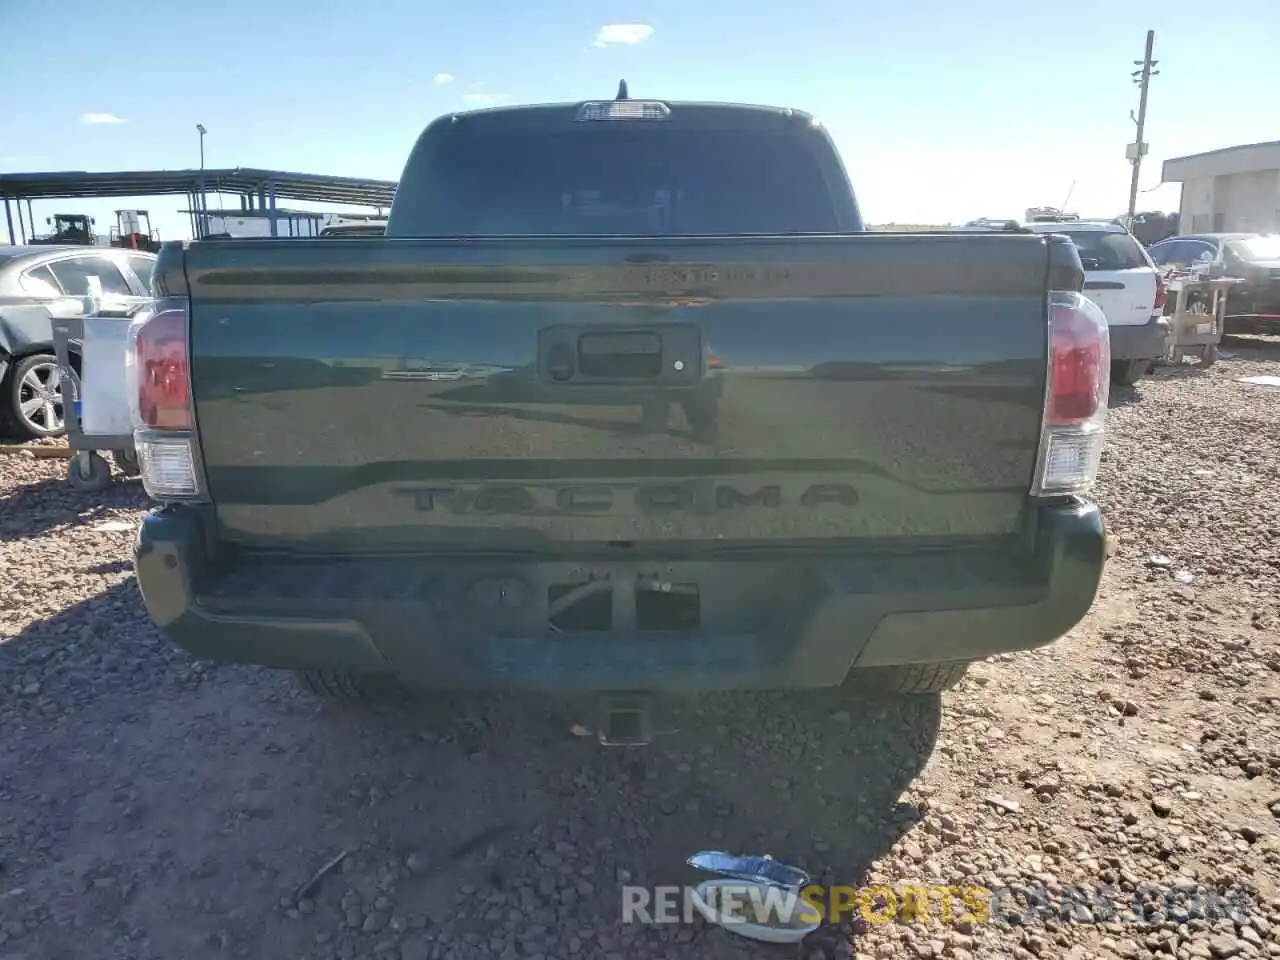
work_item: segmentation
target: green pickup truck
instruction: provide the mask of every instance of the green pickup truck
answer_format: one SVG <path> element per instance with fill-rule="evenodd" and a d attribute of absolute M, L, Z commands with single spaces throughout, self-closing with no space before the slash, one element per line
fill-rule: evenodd
<path fill-rule="evenodd" d="M 1072 242 L 1057 236 L 867 233 L 837 151 L 817 120 L 793 109 L 623 99 L 448 114 L 429 125 L 410 154 L 383 238 L 165 243 L 155 272 L 156 302 L 131 328 L 135 434 L 146 490 L 160 505 L 141 524 L 134 563 L 148 612 L 173 640 L 199 657 L 297 670 L 316 690 L 355 695 L 394 679 L 410 687 L 499 688 L 602 697 L 602 736 L 616 743 L 642 740 L 650 696 L 717 690 L 843 686 L 895 693 L 932 693 L 957 683 L 969 661 L 1052 643 L 1080 621 L 1093 601 L 1105 559 L 1103 519 L 1086 495 L 1099 466 L 1108 394 L 1108 331 L 1103 315 L 1080 294 L 1084 275 Z"/>

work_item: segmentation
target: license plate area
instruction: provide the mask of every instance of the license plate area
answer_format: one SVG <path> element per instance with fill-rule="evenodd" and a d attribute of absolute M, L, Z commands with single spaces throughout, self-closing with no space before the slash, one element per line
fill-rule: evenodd
<path fill-rule="evenodd" d="M 544 381 L 563 384 L 645 384 L 659 386 L 688 386 L 698 382 L 702 374 L 702 345 L 699 328 L 690 324 L 664 324 L 639 327 L 614 327 L 571 325 L 549 327 L 539 331 L 539 376 Z"/>

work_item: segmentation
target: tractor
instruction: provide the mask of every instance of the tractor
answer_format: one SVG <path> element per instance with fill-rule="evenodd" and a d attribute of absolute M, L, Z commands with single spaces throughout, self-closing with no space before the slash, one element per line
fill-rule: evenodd
<path fill-rule="evenodd" d="M 144 210 L 115 210 L 117 225 L 111 231 L 110 242 L 111 246 L 151 252 L 157 252 L 160 246 L 159 233 L 151 228 L 148 211 Z"/>
<path fill-rule="evenodd" d="M 42 236 L 30 238 L 29 243 L 33 245 L 95 245 L 97 240 L 93 230 L 95 219 L 81 214 L 60 214 L 46 218 L 46 224 L 54 228 L 52 233 Z"/>

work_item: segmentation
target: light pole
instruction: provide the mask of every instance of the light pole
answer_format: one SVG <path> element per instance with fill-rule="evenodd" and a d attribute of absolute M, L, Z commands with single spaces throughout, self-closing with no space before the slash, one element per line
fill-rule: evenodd
<path fill-rule="evenodd" d="M 196 128 L 199 134 L 200 160 L 200 167 L 201 175 L 199 179 L 200 191 L 200 212 L 197 222 L 197 238 L 199 238 L 207 224 L 207 199 L 204 192 L 203 173 L 205 167 L 204 142 L 207 131 L 203 123 L 197 123 Z"/>

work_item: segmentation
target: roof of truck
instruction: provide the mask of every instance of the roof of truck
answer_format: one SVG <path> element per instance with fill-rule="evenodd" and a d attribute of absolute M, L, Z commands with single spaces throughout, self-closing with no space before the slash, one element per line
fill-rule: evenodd
<path fill-rule="evenodd" d="M 1090 231 L 1097 232 L 1124 233 L 1128 232 L 1122 224 L 1113 221 L 1099 220 L 1072 220 L 1068 221 L 1043 221 L 1027 222 L 1020 225 L 1027 230 L 1036 233 L 1056 233 L 1070 231 L 1075 232 Z"/>
<path fill-rule="evenodd" d="M 758 121 L 763 125 L 791 119 L 813 122 L 813 116 L 807 112 L 787 107 L 752 104 L 703 101 L 677 101 L 639 97 L 626 101 L 615 101 L 610 96 L 595 100 L 522 105 L 494 106 L 448 114 L 440 120 L 500 120 L 504 130 L 521 125 L 518 121 L 525 121 L 530 126 L 573 118 L 588 104 L 627 103 L 661 103 L 670 110 L 670 116 L 663 121 L 634 120 L 635 123 L 654 122 L 679 122 L 681 115 L 696 113 L 699 127 L 722 123 L 740 128 L 745 122 Z M 610 120 L 605 122 L 615 123 L 628 121 Z"/>

